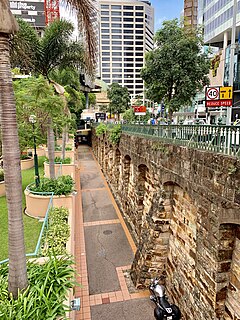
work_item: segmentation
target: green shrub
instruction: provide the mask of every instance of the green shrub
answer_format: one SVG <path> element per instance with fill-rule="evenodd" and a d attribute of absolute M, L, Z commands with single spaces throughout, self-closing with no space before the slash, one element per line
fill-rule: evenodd
<path fill-rule="evenodd" d="M 97 126 L 96 131 L 96 135 L 99 136 L 107 132 L 107 128 L 106 124 L 102 123 L 101 123 Z"/>
<path fill-rule="evenodd" d="M 8 295 L 8 264 L 0 265 L 0 318 L 2 320 L 35 320 L 56 319 L 61 316 L 65 320 L 65 314 L 70 308 L 64 304 L 67 297 L 68 291 L 76 285 L 74 281 L 75 275 L 73 267 L 74 262 L 72 260 L 69 256 L 66 255 L 60 258 L 51 257 L 43 264 L 28 261 L 27 265 L 27 269 L 29 284 L 28 288 L 20 294 L 17 299 L 13 299 L 12 295 Z"/>
<path fill-rule="evenodd" d="M 54 162 L 57 162 L 55 163 L 60 162 L 63 164 L 71 164 L 72 161 L 71 158 L 67 157 L 69 158 L 61 159 L 61 157 L 55 157 Z"/>
<path fill-rule="evenodd" d="M 121 135 L 121 125 L 119 124 L 117 125 L 116 125 L 112 128 L 110 129 L 109 134 L 109 140 L 114 144 L 115 144 L 119 143 Z"/>
<path fill-rule="evenodd" d="M 62 146 L 60 146 L 56 145 L 55 147 L 55 151 L 62 151 Z"/>
<path fill-rule="evenodd" d="M 4 173 L 3 169 L 0 169 L 0 182 L 4 181 Z"/>
<path fill-rule="evenodd" d="M 55 196 L 56 195 L 70 195 L 73 190 L 74 182 L 71 176 L 67 175 L 68 176 L 61 176 L 56 179 L 52 179 L 46 178 L 42 179 L 40 184 L 37 188 L 35 185 L 31 185 L 29 188 L 30 191 L 39 192 L 53 192 Z"/>
<path fill-rule="evenodd" d="M 70 228 L 67 222 L 69 213 L 68 209 L 63 207 L 59 207 L 61 208 L 52 208 L 49 212 L 49 223 L 48 228 L 45 234 L 42 252 L 43 255 L 47 255 L 50 252 L 54 252 L 55 255 L 61 255 L 65 253 L 66 253 L 66 244 L 70 236 Z"/>
<path fill-rule="evenodd" d="M 67 151 L 72 151 L 72 147 L 68 146 L 64 149 Z"/>

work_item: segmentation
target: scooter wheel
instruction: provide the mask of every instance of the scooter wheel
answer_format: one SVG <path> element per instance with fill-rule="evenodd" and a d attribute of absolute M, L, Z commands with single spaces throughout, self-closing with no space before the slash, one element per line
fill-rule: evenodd
<path fill-rule="evenodd" d="M 181 312 L 179 308 L 175 305 L 174 304 L 172 305 L 171 306 L 173 313 L 173 320 L 179 320 L 181 317 Z"/>
<path fill-rule="evenodd" d="M 156 320 L 163 320 L 164 318 L 164 314 L 163 309 L 162 311 L 159 307 L 155 307 L 154 312 L 154 316 Z"/>

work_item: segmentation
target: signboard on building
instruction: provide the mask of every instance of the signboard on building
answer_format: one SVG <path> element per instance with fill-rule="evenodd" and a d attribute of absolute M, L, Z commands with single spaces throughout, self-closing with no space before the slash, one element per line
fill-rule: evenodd
<path fill-rule="evenodd" d="M 45 27 L 45 17 L 44 4 L 44 0 L 36 1 L 24 1 L 16 0 L 14 1 L 10 1 L 10 8 L 12 13 L 18 18 L 20 18 L 29 23 L 35 27 L 41 28 Z"/>
<path fill-rule="evenodd" d="M 219 86 L 215 87 L 207 87 L 206 90 L 205 98 L 206 102 L 206 107 L 225 107 L 232 106 L 232 103 L 233 91 L 232 87 L 222 87 Z"/>
<path fill-rule="evenodd" d="M 134 110 L 135 115 L 145 115 L 146 113 L 146 106 L 132 106 L 132 107 Z"/>
<path fill-rule="evenodd" d="M 96 121 L 98 121 L 98 119 L 102 120 L 106 120 L 106 113 L 102 112 L 103 113 L 95 113 Z"/>

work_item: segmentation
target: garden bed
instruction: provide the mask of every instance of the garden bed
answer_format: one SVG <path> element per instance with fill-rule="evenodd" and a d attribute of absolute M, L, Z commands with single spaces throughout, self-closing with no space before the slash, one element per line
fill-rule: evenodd
<path fill-rule="evenodd" d="M 0 184 L 0 197 L 5 196 L 6 192 L 5 191 L 5 181 L 1 181 Z"/>
<path fill-rule="evenodd" d="M 21 170 L 25 170 L 30 169 L 34 167 L 34 159 L 32 158 L 27 159 L 21 160 Z"/>
<path fill-rule="evenodd" d="M 70 175 L 73 179 L 75 182 L 75 164 L 73 163 L 69 164 L 65 164 L 55 163 L 55 176 L 57 177 L 61 175 Z M 44 169 L 45 177 L 49 178 L 50 176 L 49 163 L 45 161 L 44 164 Z"/>

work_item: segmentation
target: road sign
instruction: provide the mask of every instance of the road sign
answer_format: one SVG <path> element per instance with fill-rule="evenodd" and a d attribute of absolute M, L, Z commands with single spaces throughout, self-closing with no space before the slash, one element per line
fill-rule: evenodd
<path fill-rule="evenodd" d="M 232 105 L 232 101 L 233 91 L 232 87 L 222 87 L 219 86 L 215 87 L 208 87 L 206 88 L 205 99 L 205 106 L 208 107 L 231 107 Z"/>
<path fill-rule="evenodd" d="M 132 107 L 134 110 L 135 115 L 145 115 L 146 113 L 146 106 L 132 106 Z"/>
<path fill-rule="evenodd" d="M 219 98 L 219 87 L 207 87 L 206 90 L 206 100 L 210 100 L 208 101 L 214 100 L 218 100 Z"/>
<path fill-rule="evenodd" d="M 232 99 L 233 91 L 232 87 L 220 87 L 220 98 L 221 100 L 224 99 L 222 100 L 227 99 Z"/>

